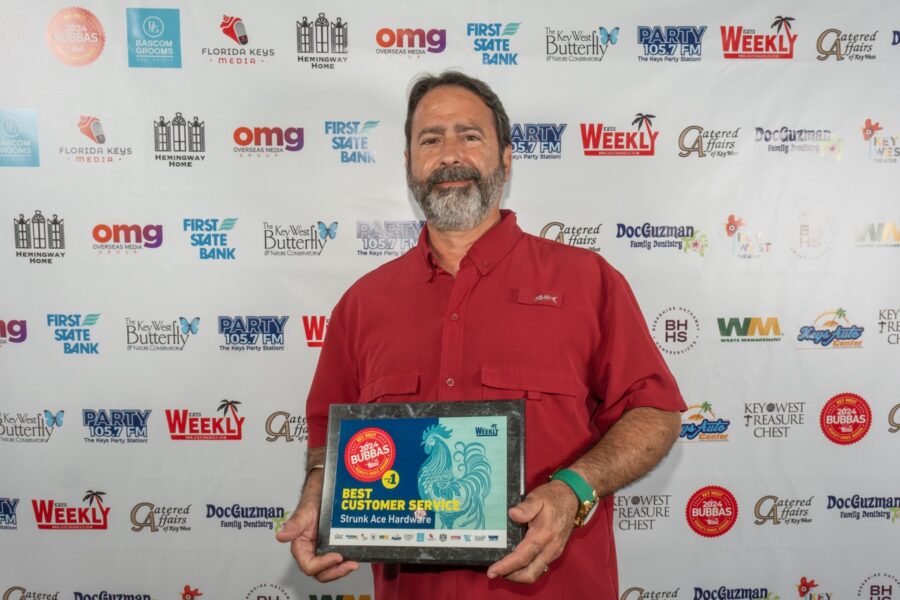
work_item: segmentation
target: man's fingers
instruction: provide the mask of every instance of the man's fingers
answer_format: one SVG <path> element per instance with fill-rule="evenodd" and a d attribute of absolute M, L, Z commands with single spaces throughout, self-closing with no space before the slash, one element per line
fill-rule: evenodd
<path fill-rule="evenodd" d="M 342 562 L 319 573 L 315 577 L 317 580 L 324 583 L 338 579 L 345 576 L 359 568 L 359 564 L 352 561 L 345 561 L 347 562 Z"/>
<path fill-rule="evenodd" d="M 549 570 L 549 556 L 542 552 L 537 558 L 523 568 L 506 575 L 507 580 L 519 583 L 534 583 Z"/>
<path fill-rule="evenodd" d="M 528 523 L 534 519 L 541 511 L 543 505 L 542 501 L 535 499 L 531 496 L 528 496 L 520 503 L 509 509 L 508 513 L 511 519 L 518 523 Z"/>
<path fill-rule="evenodd" d="M 524 568 L 530 564 L 541 553 L 541 545 L 532 539 L 535 536 L 530 536 L 531 532 L 529 532 L 513 552 L 503 558 L 490 566 L 487 573 L 488 578 L 492 579 L 499 576 L 505 577 L 512 573 Z"/>
<path fill-rule="evenodd" d="M 276 540 L 283 543 L 292 541 L 298 537 L 302 531 L 301 525 L 294 519 L 288 519 L 283 525 L 282 529 L 276 532 Z"/>
<path fill-rule="evenodd" d="M 296 540 L 292 546 L 292 552 L 301 570 L 306 574 L 312 576 L 317 576 L 323 572 L 343 562 L 343 557 L 338 553 L 332 552 L 319 556 L 315 555 L 314 550 L 314 544 L 301 540 Z"/>

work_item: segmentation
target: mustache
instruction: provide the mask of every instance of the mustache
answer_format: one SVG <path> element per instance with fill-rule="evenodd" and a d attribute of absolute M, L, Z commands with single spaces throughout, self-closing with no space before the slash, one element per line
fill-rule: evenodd
<path fill-rule="evenodd" d="M 437 169 L 426 179 L 427 191 L 430 193 L 435 185 L 442 183 L 472 180 L 475 185 L 480 185 L 482 178 L 480 172 L 476 168 L 459 166 L 460 167 L 445 167 Z"/>

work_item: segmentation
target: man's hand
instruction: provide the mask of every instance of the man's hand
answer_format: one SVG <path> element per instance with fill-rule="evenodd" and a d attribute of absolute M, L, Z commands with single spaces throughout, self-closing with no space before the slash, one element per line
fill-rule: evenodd
<path fill-rule="evenodd" d="M 578 499 L 572 490 L 563 482 L 553 481 L 535 488 L 521 503 L 509 509 L 509 517 L 516 522 L 528 525 L 528 532 L 512 553 L 490 566 L 487 572 L 488 577 L 492 579 L 499 576 L 518 583 L 533 583 L 548 570 L 550 563 L 561 555 L 574 527 L 574 520 L 578 506 Z"/>
<path fill-rule="evenodd" d="M 340 554 L 333 552 L 320 556 L 315 556 L 315 549 L 319 512 L 317 503 L 308 501 L 301 504 L 284 526 L 276 535 L 278 542 L 291 542 L 291 552 L 301 570 L 306 574 L 314 577 L 321 582 L 332 581 L 347 575 L 359 567 L 358 563 L 350 561 L 345 562 Z"/>

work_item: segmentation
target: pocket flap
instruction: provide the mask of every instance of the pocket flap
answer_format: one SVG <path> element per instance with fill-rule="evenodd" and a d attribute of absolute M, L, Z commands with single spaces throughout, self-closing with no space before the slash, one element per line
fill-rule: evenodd
<path fill-rule="evenodd" d="M 360 392 L 360 403 L 367 403 L 374 402 L 380 397 L 388 395 L 395 395 L 414 394 L 418 392 L 419 382 L 419 372 L 409 372 L 407 373 L 385 374 L 375 379 L 370 383 L 363 387 Z"/>
<path fill-rule="evenodd" d="M 539 398 L 539 393 L 559 394 L 577 397 L 581 391 L 583 387 L 573 373 L 560 370 L 520 366 L 481 366 L 481 383 L 488 387 L 528 392 L 528 398 Z"/>
<path fill-rule="evenodd" d="M 563 295 L 553 291 L 528 289 L 520 288 L 517 295 L 517 303 L 522 304 L 541 306 L 547 306 L 557 308 L 561 308 L 563 303 Z"/>

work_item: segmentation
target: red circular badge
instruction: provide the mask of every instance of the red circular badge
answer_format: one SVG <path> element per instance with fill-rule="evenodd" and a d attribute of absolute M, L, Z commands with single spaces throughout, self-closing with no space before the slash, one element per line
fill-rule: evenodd
<path fill-rule="evenodd" d="M 736 521 L 738 514 L 738 507 L 735 497 L 725 488 L 718 486 L 707 486 L 696 491 L 689 499 L 686 508 L 686 516 L 689 526 L 697 533 L 705 537 L 717 537 L 729 531 Z"/>
<path fill-rule="evenodd" d="M 871 427 L 872 413 L 868 404 L 861 396 L 851 393 L 841 393 L 828 400 L 823 407 L 820 416 L 820 426 L 826 437 L 833 442 L 840 445 L 849 445 L 855 443 L 865 436 Z"/>
<path fill-rule="evenodd" d="M 354 435 L 346 446 L 344 456 L 345 466 L 351 475 L 356 479 L 363 482 L 372 482 L 377 480 L 393 466 L 396 456 L 396 447 L 394 441 L 388 433 L 379 428 L 370 427 L 359 431 Z"/>
<path fill-rule="evenodd" d="M 85 66 L 96 60 L 103 50 L 105 43 L 105 35 L 103 27 L 98 18 L 89 10 L 79 7 L 67 7 L 54 14 L 48 25 L 46 33 L 48 45 L 56 57 L 63 62 L 71 66 Z"/>

